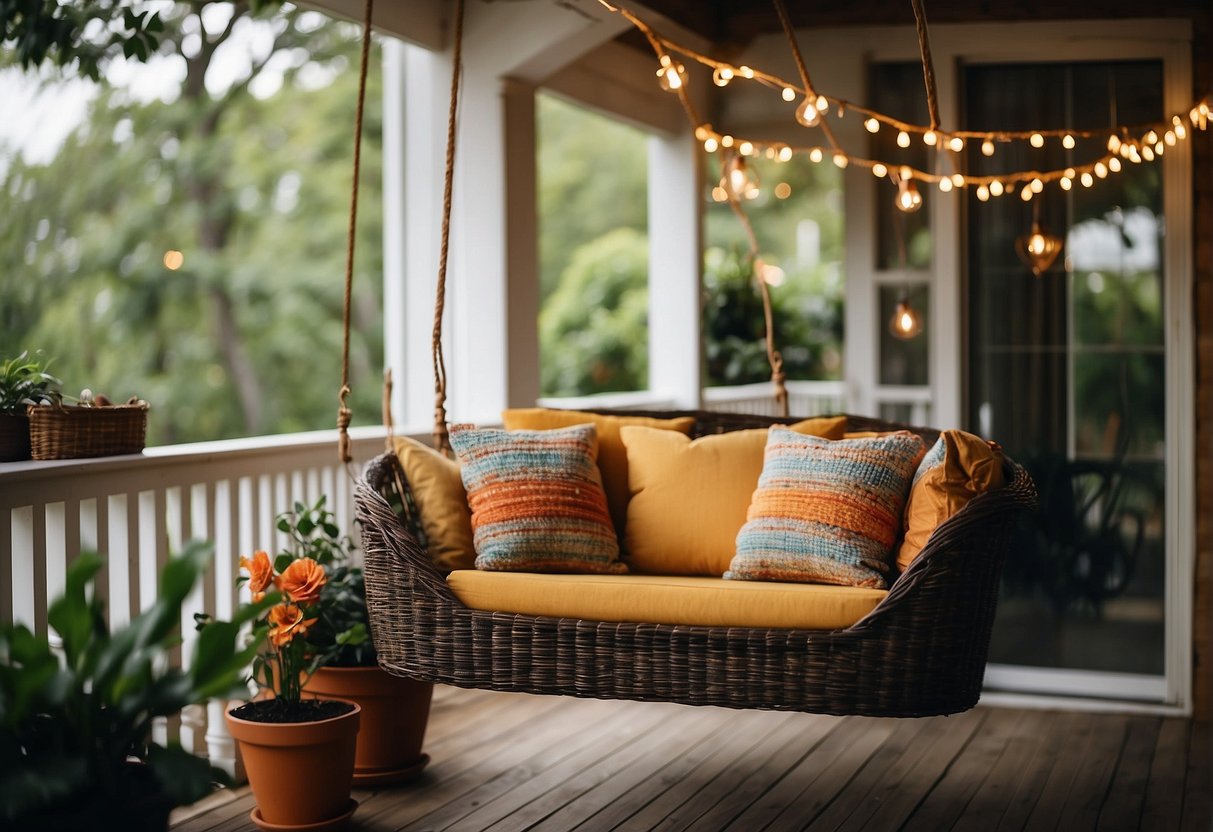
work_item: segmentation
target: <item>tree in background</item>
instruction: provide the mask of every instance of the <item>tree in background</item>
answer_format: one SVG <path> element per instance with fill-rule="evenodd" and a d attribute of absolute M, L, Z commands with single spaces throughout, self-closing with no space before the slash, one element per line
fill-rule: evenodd
<path fill-rule="evenodd" d="M 86 120 L 46 165 L 12 162 L 0 181 L 0 297 L 0 353 L 40 346 L 53 356 L 68 388 L 88 386 L 118 399 L 136 393 L 152 402 L 151 441 L 187 441 L 330 426 L 339 376 L 341 311 L 358 41 L 358 28 L 290 7 L 255 14 L 247 3 L 195 2 L 162 8 L 163 32 L 155 37 L 151 70 L 180 73 L 184 79 L 172 100 L 140 103 L 104 82 Z M 356 415 L 377 422 L 382 343 L 379 294 L 381 290 L 381 122 L 378 72 L 368 89 L 352 352 Z M 241 36 L 265 42 L 245 64 L 232 59 Z M 124 45 L 97 43 L 102 71 Z M 272 86 L 280 76 L 282 89 L 271 95 L 250 93 L 259 86 Z"/>

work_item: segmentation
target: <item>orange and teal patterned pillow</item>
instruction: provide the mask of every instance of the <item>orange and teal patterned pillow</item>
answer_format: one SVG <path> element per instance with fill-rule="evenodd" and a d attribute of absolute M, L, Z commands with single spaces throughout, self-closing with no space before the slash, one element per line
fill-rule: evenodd
<path fill-rule="evenodd" d="M 830 441 L 773 426 L 767 442 L 763 470 L 744 524 L 737 537 L 737 549 L 725 579 L 820 583 L 885 589 L 891 569 L 891 553 L 901 528 L 902 512 L 912 477 L 926 449 L 920 437 L 905 431 L 872 438 Z"/>
<path fill-rule="evenodd" d="M 620 573 L 628 571 L 618 558 L 618 545 L 595 460 L 598 445 L 593 424 L 555 430 L 537 431 L 511 431 L 453 426 L 449 437 L 462 465 L 462 478 L 468 496 L 476 555 L 475 568 L 487 570 L 549 572 Z"/>

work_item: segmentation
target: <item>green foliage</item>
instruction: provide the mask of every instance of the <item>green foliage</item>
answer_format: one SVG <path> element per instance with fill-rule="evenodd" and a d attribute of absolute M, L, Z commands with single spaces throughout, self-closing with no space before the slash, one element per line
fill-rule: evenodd
<path fill-rule="evenodd" d="M 542 363 L 542 388 L 544 395 L 574 395 L 643 389 L 647 386 L 647 360 L 648 248 L 646 235 L 629 228 L 618 228 L 575 250 L 559 284 L 542 310 L 539 323 Z"/>
<path fill-rule="evenodd" d="M 156 10 L 136 8 L 148 5 L 127 0 L 91 0 L 85 3 L 62 3 L 57 0 L 0 0 L 0 44 L 12 49 L 17 63 L 27 71 L 49 62 L 66 69 L 73 69 L 85 77 L 98 81 L 104 63 L 121 51 L 125 57 L 145 61 L 158 50 L 165 26 Z"/>
<path fill-rule="evenodd" d="M 346 666 L 374 666 L 376 657 L 369 635 L 369 623 L 366 608 L 364 579 L 362 568 L 348 563 L 356 545 L 349 536 L 342 533 L 336 522 L 336 516 L 326 508 L 327 497 L 321 496 L 315 505 L 309 507 L 297 502 L 292 511 L 278 516 L 277 527 L 291 537 L 290 558 L 309 557 L 324 566 L 327 580 L 315 611 L 319 619 L 308 629 L 307 648 L 315 667 L 327 665 Z"/>
<path fill-rule="evenodd" d="M 87 118 L 48 164 L 30 164 L 14 158 L 0 179 L 0 353 L 15 354 L 26 343 L 53 345 L 58 373 L 72 389 L 104 390 L 118 401 L 136 394 L 152 403 L 150 445 L 322 428 L 332 425 L 341 354 L 340 329 L 356 84 L 358 28 L 289 8 L 255 23 L 273 38 L 273 66 L 287 67 L 280 91 L 266 98 L 261 63 L 226 89 L 209 90 L 203 83 L 214 49 L 185 49 L 183 30 L 200 26 L 194 5 L 159 6 L 166 30 L 160 53 L 185 63 L 186 81 L 170 100 L 141 103 L 103 84 Z M 382 359 L 381 288 L 381 77 L 373 57 L 367 99 L 351 351 L 354 423 L 378 422 Z M 168 250 L 182 251 L 185 263 L 177 271 L 165 267 L 163 256 Z M 251 13 L 239 3 L 232 7 L 239 23 Z M 216 50 L 223 36 L 211 35 Z"/>
<path fill-rule="evenodd" d="M 17 356 L 0 362 L 0 412 L 11 412 L 19 410 L 24 404 L 38 404 L 51 403 L 61 381 L 45 372 L 50 362 L 42 360 L 40 352 L 38 358 L 32 358 L 24 351 Z"/>
<path fill-rule="evenodd" d="M 211 562 L 212 548 L 194 541 L 165 565 L 155 602 L 123 629 L 110 633 L 101 602 L 90 588 L 104 561 L 97 555 L 84 553 L 67 570 L 64 594 L 49 605 L 47 622 L 62 640 L 62 663 L 44 635 L 36 635 L 23 625 L 0 626 L 0 819 L 24 829 L 23 820 L 65 803 L 86 808 L 96 829 L 124 818 L 130 799 L 146 796 L 139 768 L 127 765 L 128 756 L 145 761 L 165 795 L 177 806 L 203 797 L 223 775 L 177 745 L 159 746 L 149 740 L 153 719 L 177 714 L 183 707 L 237 691 L 253 650 L 239 645 L 239 628 L 262 608 L 252 605 L 230 622 L 216 622 L 197 635 L 188 671 L 168 667 L 168 653 L 180 644 L 179 628 L 184 601 Z"/>

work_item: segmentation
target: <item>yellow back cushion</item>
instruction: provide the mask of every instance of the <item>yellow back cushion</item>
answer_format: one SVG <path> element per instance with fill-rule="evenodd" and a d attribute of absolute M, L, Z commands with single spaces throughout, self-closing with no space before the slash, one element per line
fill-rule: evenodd
<path fill-rule="evenodd" d="M 631 500 L 628 504 L 625 539 L 626 561 L 636 570 L 657 574 L 721 576 L 728 568 L 734 554 L 736 537 L 743 524 L 762 469 L 768 432 L 766 428 L 735 431 L 692 440 L 683 434 L 625 426 L 620 433 L 627 451 Z M 841 438 L 846 417 L 810 419 L 789 426 L 794 432 L 826 438 Z"/>
<path fill-rule="evenodd" d="M 414 497 L 428 543 L 428 551 L 435 562 L 447 570 L 473 568 L 475 557 L 470 510 L 458 462 L 413 439 L 405 437 L 396 439 L 395 449 Z"/>
<path fill-rule="evenodd" d="M 504 427 L 508 430 L 548 430 L 589 423 L 596 425 L 598 441 L 598 464 L 612 522 L 620 541 L 624 539 L 629 493 L 628 457 L 620 436 L 620 429 L 625 426 L 639 426 L 688 435 L 696 422 L 692 416 L 666 419 L 604 415 L 578 411 L 538 408 L 506 409 L 502 415 Z"/>
<path fill-rule="evenodd" d="M 935 528 L 953 515 L 979 494 L 1002 487 L 1004 483 L 1002 451 L 997 446 L 969 433 L 957 430 L 945 430 L 921 462 L 913 481 L 905 511 L 905 534 L 897 556 L 897 566 L 902 571 L 909 567 L 929 539 Z"/>

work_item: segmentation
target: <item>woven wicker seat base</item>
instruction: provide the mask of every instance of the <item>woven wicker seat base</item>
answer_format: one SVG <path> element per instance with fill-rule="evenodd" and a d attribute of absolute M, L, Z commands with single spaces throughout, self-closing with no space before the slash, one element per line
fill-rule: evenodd
<path fill-rule="evenodd" d="M 804 711 L 828 714 L 909 717 L 955 713 L 974 707 L 980 694 L 1003 561 L 1012 540 L 1019 512 L 1035 503 L 1033 482 L 1017 464 L 1005 488 L 976 498 L 937 529 L 915 563 L 896 580 L 886 598 L 866 617 L 847 629 L 831 631 L 697 627 L 548 618 L 470 610 L 457 600 L 421 545 L 382 495 L 395 479 L 395 457 L 385 454 L 371 463 L 356 490 L 356 510 L 361 523 L 372 631 L 381 666 L 390 672 L 420 680 L 472 688 L 598 698 L 668 701 L 696 705 Z M 663 412 L 643 415 L 696 415 L 696 435 L 785 421 L 733 414 Z M 852 430 L 893 430 L 906 426 L 848 416 Z M 912 428 L 933 442 L 936 431 Z"/>

